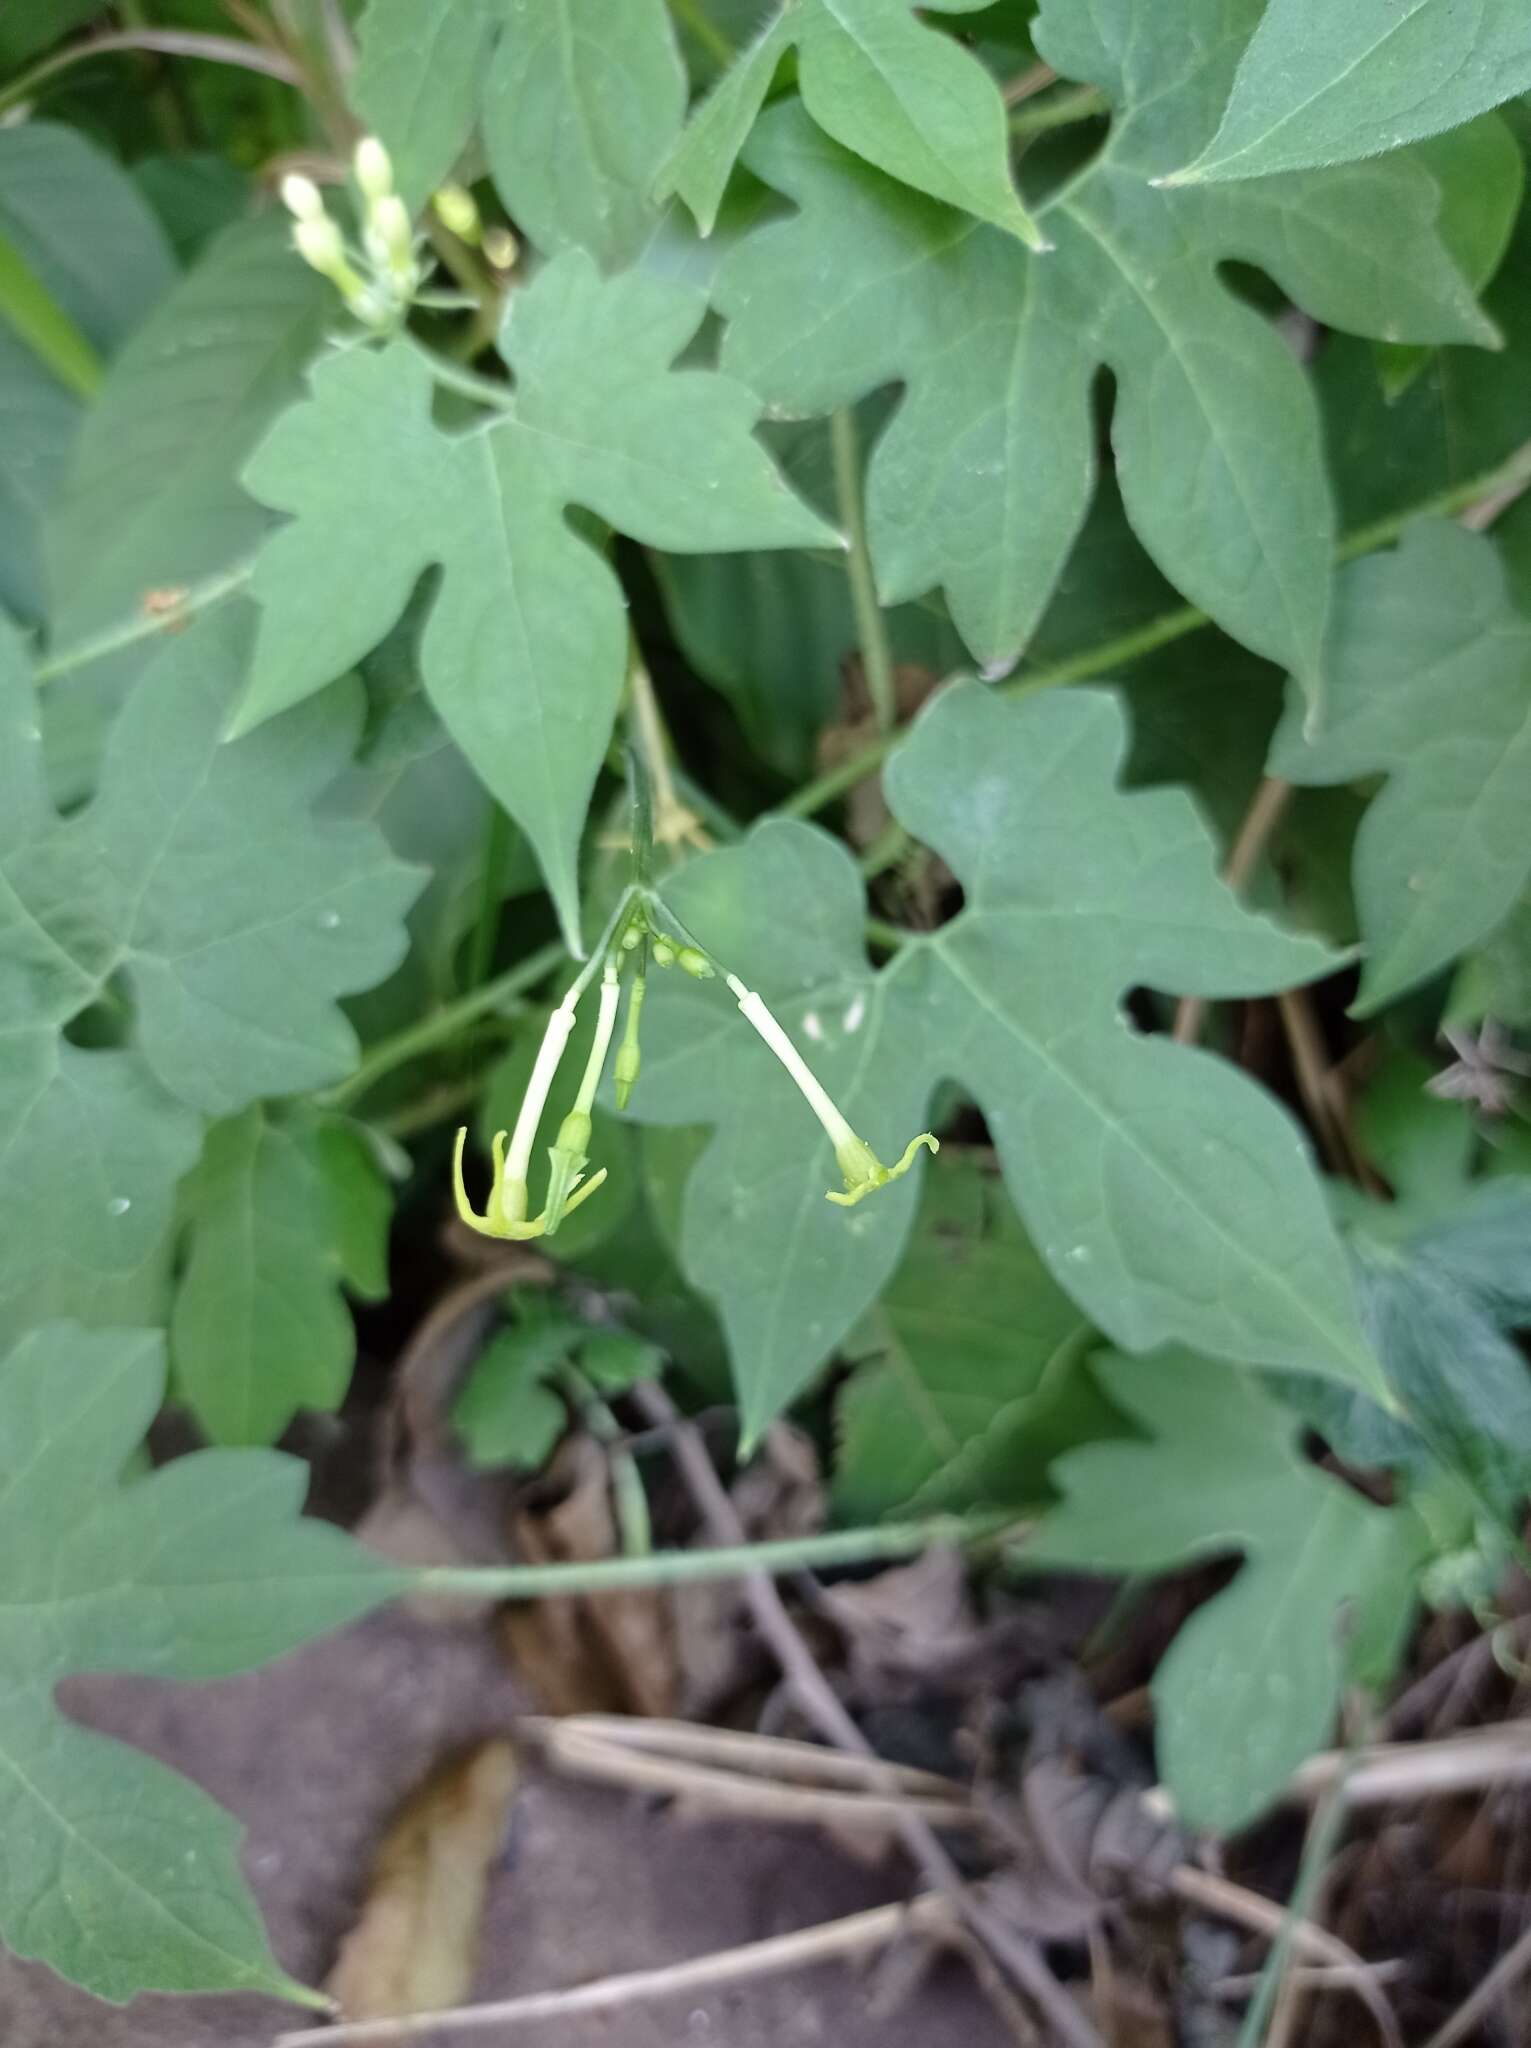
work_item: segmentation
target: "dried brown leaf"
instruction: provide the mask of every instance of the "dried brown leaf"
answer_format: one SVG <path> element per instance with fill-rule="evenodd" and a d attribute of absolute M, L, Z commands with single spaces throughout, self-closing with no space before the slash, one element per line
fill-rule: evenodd
<path fill-rule="evenodd" d="M 434 2011 L 462 2002 L 470 1991 L 490 1872 L 501 1849 L 520 1772 L 516 1752 L 509 1742 L 495 1739 L 442 1766 L 412 1794 L 391 1823 L 376 1858 L 361 1916 L 344 1941 L 326 1986 L 347 2019 L 360 2020 Z"/>
<path fill-rule="evenodd" d="M 682 1686 L 670 1609 L 659 1590 L 639 1589 L 593 1596 L 547 1599 L 508 1608 L 504 1618 L 505 1639 L 513 1668 L 548 1714 L 613 1712 L 665 1717 L 675 1714 Z M 526 1565 L 592 1561 L 616 1554 L 617 1532 L 604 1453 L 591 1439 L 575 1436 L 562 1445 L 549 1472 L 550 1482 L 562 1490 L 551 1505 L 522 1507 L 512 1519 L 512 1553 Z"/>

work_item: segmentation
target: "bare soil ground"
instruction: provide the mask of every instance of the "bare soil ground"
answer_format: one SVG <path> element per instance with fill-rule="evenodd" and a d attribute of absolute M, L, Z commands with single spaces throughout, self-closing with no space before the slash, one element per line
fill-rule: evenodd
<path fill-rule="evenodd" d="M 520 1701 L 498 1648 L 482 1623 L 428 1623 L 392 1609 L 251 1676 L 195 1688 L 123 1679 L 76 1681 L 63 1694 L 71 1713 L 172 1763 L 217 1797 L 247 1825 L 246 1864 L 283 1964 L 304 1981 L 320 1982 L 359 1907 L 373 1851 L 390 1814 L 442 1755 L 477 1737 L 505 1732 Z M 563 1986 L 739 1944 L 905 1896 L 909 1884 L 898 1863 L 869 1871 L 808 1830 L 680 1818 L 631 1794 L 568 1783 L 529 1765 L 491 1891 L 475 2000 Z M 669 2004 L 501 2030 L 483 2038 L 534 2048 L 895 2048 L 1001 2048 L 1008 2035 L 964 1969 L 944 1963 L 882 2010 L 885 1982 L 839 1964 Z M 256 1998 L 143 1999 L 127 2010 L 101 2006 L 39 1967 L 0 1953 L 0 2045 L 20 2048 L 269 2048 L 279 2031 L 304 2023 L 297 2010 Z"/>

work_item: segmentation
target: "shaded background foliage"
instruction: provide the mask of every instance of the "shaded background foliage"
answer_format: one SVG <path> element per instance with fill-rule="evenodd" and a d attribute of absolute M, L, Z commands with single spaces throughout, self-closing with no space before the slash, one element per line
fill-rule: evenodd
<path fill-rule="evenodd" d="M 1531 309 L 1524 165 L 1531 35 L 1515 6 L 1346 0 L 1317 24 L 1297 0 L 796 5 L 768 18 L 712 0 L 442 0 L 238 9 L 165 4 L 11 9 L 0 36 L 0 1319 L 6 1516 L 17 1605 L 70 1612 L 0 1740 L 33 1873 L 0 1885 L 0 1935 L 100 1992 L 285 1983 L 267 1955 L 225 1817 L 170 1779 L 147 1831 L 119 1755 L 52 1714 L 52 1677 L 89 1664 L 190 1674 L 258 1660 L 395 1591 L 400 1579 L 289 1516 L 316 1415 L 376 1408 L 403 1331 L 465 1254 L 441 1229 L 452 1124 L 486 1141 L 513 1122 L 556 993 L 629 879 L 628 739 L 654 789 L 653 882 L 716 956 L 769 1000 L 859 1131 L 888 1159 L 928 1121 L 947 1149 L 862 1208 L 827 1211 L 828 1148 L 719 982 L 651 974 L 641 1076 L 626 1110 L 602 1092 L 590 1148 L 609 1181 L 542 1252 L 556 1307 L 513 1306 L 453 1411 L 474 1464 L 540 1468 L 591 1385 L 607 1405 L 666 1370 L 689 1402 L 731 1404 L 746 1453 L 791 1409 L 824 1448 L 840 1515 L 1042 1513 L 1016 1569 L 1152 1574 L 1238 1557 L 1156 1666 L 1158 1767 L 1190 1824 L 1235 1830 L 1262 1813 L 1356 1690 L 1385 1697 L 1420 1607 L 1486 1613 L 1520 1544 L 1531 1422 L 1518 1330 L 1531 1318 L 1531 1162 L 1521 1090 L 1531 1018 L 1531 516 Z M 345 170 L 363 128 L 387 144 L 430 284 L 371 323 L 295 254 L 277 182 L 310 171 L 351 229 L 376 219 Z M 258 1631 L 164 1589 L 233 1473 L 250 1475 L 223 1592 L 239 1596 L 241 1545 L 286 1546 L 280 1622 Z M 116 1488 L 163 1393 L 213 1448 Z M 195 1878 L 168 1877 L 160 1843 L 174 1802 Z M 474 193 L 473 225 L 428 202 L 449 177 Z M 91 1935 L 59 1904 L 76 1884 L 110 1925 Z M 38 1521 L 29 1442 L 61 1488 Z M 78 1817 L 37 1790 L 78 1771 Z"/>

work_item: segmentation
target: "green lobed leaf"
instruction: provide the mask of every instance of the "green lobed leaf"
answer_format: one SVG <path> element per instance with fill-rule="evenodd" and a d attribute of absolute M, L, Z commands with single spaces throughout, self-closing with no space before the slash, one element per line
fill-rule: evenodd
<path fill-rule="evenodd" d="M 712 951 L 770 1003 L 860 1134 L 886 1159 L 920 1129 L 937 1083 L 955 1079 L 984 1110 L 1021 1219 L 1054 1277 L 1100 1328 L 1135 1350 L 1177 1338 L 1230 1357 L 1377 1384 L 1347 1276 L 1300 1133 L 1270 1099 L 1213 1056 L 1131 1033 L 1120 1002 L 1135 983 L 1179 993 L 1248 994 L 1314 978 L 1333 957 L 1242 909 L 1215 874 L 1211 836 L 1181 791 L 1120 792 L 1125 721 L 1114 697 L 1081 690 L 1007 705 L 972 683 L 941 693 L 890 762 L 887 793 L 896 817 L 949 864 L 965 892 L 963 914 L 874 975 L 864 958 L 862 885 L 846 852 L 813 828 L 781 822 L 758 827 L 744 844 L 691 863 L 666 893 Z M 915 1207 L 913 1177 L 841 1217 L 823 1204 L 833 1165 L 804 1104 L 719 986 L 657 976 L 648 1001 L 645 1062 L 632 1105 L 643 1119 L 718 1127 L 687 1188 L 683 1249 L 688 1277 L 721 1303 L 750 1441 L 809 1380 L 875 1298 L 896 1263 Z"/>
<path fill-rule="evenodd" d="M 609 266 L 632 258 L 653 229 L 657 210 L 653 190 L 659 167 L 684 117 L 685 77 L 664 0 L 626 0 L 614 10 L 607 0 L 503 0 L 503 32 L 484 80 L 483 129 L 485 149 L 496 185 L 517 222 L 545 254 L 569 246 L 587 249 Z"/>
<path fill-rule="evenodd" d="M 1239 65 L 1221 123 L 1205 150 L 1179 174 L 1177 182 L 1241 179 L 1369 157 L 1455 126 L 1531 88 L 1531 20 L 1520 0 L 1477 0 L 1465 7 L 1452 0 L 1328 0 L 1317 12 L 1306 0 L 1268 0 L 1263 18 Z"/>
<path fill-rule="evenodd" d="M 1095 1367 L 1111 1400 L 1142 1427 L 1147 1441 L 1093 1444 L 1066 1454 L 1052 1470 L 1064 1502 L 1045 1517 L 1020 1556 L 1031 1565 L 1098 1572 L 1155 1573 L 1241 1551 L 1245 1562 L 1231 1585 L 1201 1606 L 1160 1661 L 1152 1683 L 1160 1773 L 1187 1825 L 1227 1832 L 1248 1824 L 1276 1797 L 1296 1767 L 1330 1739 L 1344 1682 L 1382 1683 L 1402 1644 L 1428 1542 L 1423 1524 L 1410 1508 L 1382 1509 L 1303 1459 L 1295 1441 L 1299 1424 L 1248 1376 L 1206 1358 L 1180 1353 L 1148 1361 L 1104 1357 Z"/>
<path fill-rule="evenodd" d="M 318 1118 L 311 1131 L 311 1150 L 324 1192 L 328 1235 L 343 1283 L 349 1292 L 367 1303 L 385 1300 L 389 1292 L 389 1236 L 393 1207 L 392 1192 L 377 1155 L 377 1146 L 364 1126 L 337 1115 Z"/>
<path fill-rule="evenodd" d="M 1413 1440 L 1374 1462 L 1394 1462 L 1421 1474 L 1442 1467 L 1466 1484 L 1483 1513 L 1509 1527 L 1531 1485 L 1531 1369 L 1505 1333 L 1531 1324 L 1531 1177 L 1508 1159 L 1492 1178 L 1479 1174 L 1481 1147 L 1467 1108 L 1430 1092 L 1431 1067 L 1397 1052 L 1384 1062 L 1359 1103 L 1356 1124 L 1367 1154 L 1385 1173 L 1394 1199 L 1383 1203 L 1348 1187 L 1334 1190 L 1359 1264 L 1364 1314 L 1395 1398 L 1385 1423 L 1363 1400 L 1336 1411 L 1309 1410 L 1345 1456 L 1365 1460 L 1383 1430 L 1408 1429 Z"/>
<path fill-rule="evenodd" d="M 510 1466 L 537 1471 L 552 1453 L 568 1422 L 566 1403 L 548 1382 L 557 1369 L 571 1363 L 586 1332 L 585 1325 L 554 1303 L 523 1289 L 517 1299 L 516 1320 L 493 1338 L 475 1362 L 452 1408 L 452 1421 L 463 1440 L 470 1464 L 482 1469 Z"/>
<path fill-rule="evenodd" d="M 1331 698 L 1324 724 L 1309 738 L 1303 706 L 1292 702 L 1272 744 L 1270 771 L 1298 783 L 1333 784 L 1384 772 L 1388 779 L 1361 824 L 1354 855 L 1354 885 L 1366 955 L 1356 1009 L 1368 1015 L 1443 968 L 1510 914 L 1531 875 L 1531 685 L 1531 621 L 1512 600 L 1492 540 L 1435 521 L 1413 527 L 1395 552 L 1355 562 L 1340 575 L 1327 665 Z"/>
<path fill-rule="evenodd" d="M 286 1128 L 257 1106 L 213 1126 L 184 1196 L 190 1218 L 185 1266 L 176 1295 L 170 1334 L 176 1388 L 212 1442 L 227 1445 L 274 1443 L 300 1408 L 334 1411 L 345 1394 L 354 1360 L 355 1332 L 340 1290 L 340 1260 L 328 1190 L 315 1155 L 316 1135 Z"/>
<path fill-rule="evenodd" d="M 1505 340 L 1498 353 L 1460 346 L 1437 347 L 1400 395 L 1379 376 L 1375 346 L 1337 334 L 1328 335 L 1310 374 L 1320 404 L 1343 528 L 1349 530 L 1427 503 L 1434 493 L 1466 485 L 1511 459 L 1531 436 L 1531 204 L 1522 204 L 1504 260 L 1484 297 L 1484 308 Z"/>
<path fill-rule="evenodd" d="M 1505 256 L 1525 191 L 1525 162 L 1512 130 L 1500 115 L 1489 114 L 1419 145 L 1413 153 L 1430 168 L 1442 187 L 1442 206 L 1437 228 L 1441 242 L 1475 291 L 1481 292 L 1492 281 Z M 1378 345 L 1384 391 L 1390 399 L 1402 393 L 1430 360 L 1430 350 L 1416 344 L 1383 343 Z"/>
<path fill-rule="evenodd" d="M 473 1366 L 452 1408 L 452 1420 L 463 1438 L 471 1464 L 481 1468 L 511 1466 L 535 1471 L 545 1464 L 568 1425 L 567 1396 L 578 1403 L 583 1389 L 592 1388 L 605 1395 L 619 1395 L 640 1379 L 663 1371 L 663 1355 L 652 1345 L 620 1329 L 596 1329 L 536 1290 L 520 1289 L 512 1297 L 514 1321 L 496 1334 Z"/>
<path fill-rule="evenodd" d="M 998 88 L 977 57 L 916 15 L 906 0 L 788 0 L 702 102 L 665 166 L 659 190 L 679 193 L 709 234 L 730 175 L 785 52 L 796 49 L 799 87 L 806 110 L 826 134 L 893 178 L 1018 237 L 1032 247 L 1045 247 L 1044 238 L 1011 183 L 1007 112 Z M 938 0 L 939 12 L 966 12 L 983 0 Z"/>
<path fill-rule="evenodd" d="M 164 1394 L 163 1340 L 155 1333 L 52 1325 L 23 1339 L 0 1364 L 0 1552 L 4 1556 L 3 1655 L 8 1678 L 0 1706 L 0 1819 L 8 1849 L 0 1868 L 0 1934 L 17 1955 L 39 1959 L 97 1996 L 122 2003 L 142 1991 L 252 1990 L 318 2003 L 277 1966 L 237 1859 L 242 1829 L 200 1790 L 164 1766 L 65 1718 L 52 1697 L 60 1679 L 84 1670 L 203 1680 L 251 1669 L 364 1613 L 397 1591 L 400 1579 L 333 1527 L 298 1518 L 308 1474 L 300 1462 L 266 1451 L 203 1451 L 124 1484 L 122 1476 Z"/>
<path fill-rule="evenodd" d="M 1013 661 L 1040 619 L 1091 500 L 1096 466 L 1092 386 L 1103 363 L 1117 379 L 1112 427 L 1117 478 L 1134 530 L 1170 580 L 1245 644 L 1299 672 L 1317 695 L 1335 525 L 1314 404 L 1300 367 L 1270 324 L 1222 283 L 1217 266 L 1234 257 L 1260 265 L 1317 318 L 1388 339 L 1495 341 L 1496 333 L 1433 231 L 1442 191 L 1428 165 L 1410 158 L 1230 191 L 1163 192 L 1152 182 L 1212 117 L 1250 10 L 1243 0 L 1198 0 L 1135 40 L 1128 0 L 1114 0 L 1090 19 L 1044 8 L 1039 43 L 1060 71 L 1102 85 L 1118 112 L 1106 149 L 1044 211 L 1055 250 L 1044 258 L 898 186 L 830 143 L 792 106 L 765 115 L 746 153 L 750 168 L 796 204 L 796 216 L 756 232 L 722 264 L 714 301 L 729 322 L 722 361 L 783 414 L 822 412 L 895 381 L 906 393 L 869 466 L 868 527 L 881 596 L 889 604 L 942 585 L 959 631 L 985 666 Z"/>
<path fill-rule="evenodd" d="M 248 606 L 215 611 L 160 654 L 114 727 L 96 799 L 69 818 L 56 816 L 44 787 L 35 698 L 23 652 L 13 634 L 0 634 L 0 981 L 0 1158 L 0 1324 L 8 1330 L 49 1316 L 121 1313 L 120 1291 L 161 1257 L 176 1182 L 198 1156 L 204 1116 L 229 1116 L 260 1096 L 300 1092 L 340 1078 L 355 1060 L 356 1040 L 335 999 L 386 974 L 403 951 L 402 915 L 419 886 L 419 873 L 393 860 L 372 826 L 312 816 L 312 803 L 350 755 L 358 724 L 356 695 L 337 691 L 235 747 L 221 745 L 221 732 L 246 669 L 252 621 Z M 91 1017 L 103 1019 L 105 1047 L 76 1042 Z"/>
<path fill-rule="evenodd" d="M 496 0 L 454 0 L 425 9 L 408 0 L 371 0 L 358 27 L 358 61 L 351 83 L 351 100 L 360 117 L 388 148 L 400 190 L 415 208 L 449 176 L 469 137 L 491 34 L 498 11 Z"/>
<path fill-rule="evenodd" d="M 1401 1410 L 1437 1463 L 1466 1482 L 1487 1513 L 1511 1529 L 1531 1487 L 1531 1371 L 1500 1325 L 1526 1318 L 1487 1306 L 1475 1283 L 1487 1273 L 1519 1284 L 1524 1304 L 1525 1248 L 1531 1228 L 1531 1185 L 1520 1180 L 1488 1185 L 1440 1239 L 1423 1233 L 1401 1246 L 1378 1247 L 1359 1237 L 1367 1323 Z M 1513 1243 L 1510 1259 L 1501 1255 L 1507 1238 Z"/>
<path fill-rule="evenodd" d="M 609 266 L 632 259 L 653 231 L 658 211 L 652 192 L 660 164 L 680 128 L 685 100 L 684 74 L 664 0 L 516 0 L 462 0 L 423 9 L 416 0 L 372 0 L 360 29 L 360 59 L 352 88 L 356 107 L 393 154 L 401 190 L 415 206 L 446 179 L 478 121 L 494 182 L 518 226 L 544 251 L 581 247 Z"/>
<path fill-rule="evenodd" d="M 752 432 L 759 408 L 741 383 L 711 371 L 672 368 L 706 310 L 701 293 L 633 272 L 603 281 L 591 257 L 572 250 L 554 259 L 511 301 L 501 345 L 518 378 L 509 407 L 464 434 L 446 435 L 434 424 L 432 371 L 406 344 L 352 349 L 317 366 L 311 398 L 280 421 L 246 474 L 260 498 L 294 518 L 262 551 L 253 587 L 264 608 L 250 686 L 235 729 L 247 730 L 344 671 L 388 632 L 427 567 L 444 570 L 420 649 L 422 680 L 449 732 L 534 847 L 571 946 L 578 948 L 577 851 L 587 803 L 607 747 L 626 668 L 626 617 L 619 584 L 599 553 L 565 518 L 574 504 L 649 545 L 684 551 L 822 543 L 834 533 L 783 485 Z"/>
<path fill-rule="evenodd" d="M 1095 1433 L 1112 1434 L 1113 1416 L 1080 1366 L 1091 1328 L 1047 1270 L 994 1177 L 972 1158 L 956 1157 L 948 1149 L 929 1167 L 913 1232 L 896 1274 L 845 1346 L 858 1363 L 839 1400 L 835 1500 L 842 1515 L 853 1522 L 917 1506 L 922 1511 L 1033 1503 L 1046 1492 L 1045 1467 L 1070 1444 Z"/>

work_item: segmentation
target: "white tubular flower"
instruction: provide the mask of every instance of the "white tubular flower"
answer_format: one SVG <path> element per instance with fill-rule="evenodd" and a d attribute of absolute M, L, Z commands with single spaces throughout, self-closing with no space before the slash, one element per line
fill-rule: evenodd
<path fill-rule="evenodd" d="M 830 1140 L 843 1177 L 844 1191 L 829 1191 L 825 1198 L 838 1206 L 852 1207 L 868 1195 L 908 1174 L 922 1148 L 938 1153 L 940 1144 L 931 1132 L 920 1133 L 909 1142 L 898 1162 L 886 1167 L 867 1143 L 856 1133 L 825 1090 L 760 995 L 748 989 L 731 973 L 726 980 L 741 1012 L 790 1075 Z"/>

